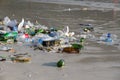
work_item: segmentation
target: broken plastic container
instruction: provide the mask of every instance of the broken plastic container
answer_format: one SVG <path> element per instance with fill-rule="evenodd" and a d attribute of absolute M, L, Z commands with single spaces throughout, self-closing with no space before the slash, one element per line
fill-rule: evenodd
<path fill-rule="evenodd" d="M 17 32 L 18 30 L 17 26 L 15 26 L 12 28 L 14 29 L 12 30 Z"/>

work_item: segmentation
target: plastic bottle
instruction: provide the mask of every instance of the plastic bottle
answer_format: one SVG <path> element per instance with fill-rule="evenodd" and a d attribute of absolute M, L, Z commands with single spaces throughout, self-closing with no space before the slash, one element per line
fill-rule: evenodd
<path fill-rule="evenodd" d="M 28 34 L 26 34 L 20 33 L 22 34 L 18 34 L 17 41 L 20 42 L 27 43 L 25 42 L 30 42 L 32 40 L 30 39 Z"/>
<path fill-rule="evenodd" d="M 16 39 L 16 38 L 18 34 L 17 32 L 8 32 L 10 33 L 5 33 L 4 36 L 5 39 L 7 39 L 11 38 Z"/>
<path fill-rule="evenodd" d="M 50 32 L 49 36 L 52 37 L 58 36 L 56 35 L 58 34 L 54 31 Z"/>
<path fill-rule="evenodd" d="M 80 43 L 83 43 L 85 39 L 84 38 L 80 38 Z"/>
<path fill-rule="evenodd" d="M 39 39 L 38 40 L 38 44 L 43 44 L 43 40 L 41 38 Z"/>
<path fill-rule="evenodd" d="M 42 38 L 34 37 L 31 39 L 31 46 L 33 46 L 37 47 L 43 44 L 43 42 Z"/>
<path fill-rule="evenodd" d="M 105 41 L 106 42 L 113 42 L 112 38 L 111 37 L 111 33 L 108 33 L 106 38 Z"/>
<path fill-rule="evenodd" d="M 119 38 L 118 40 L 117 35 L 109 33 L 106 33 L 102 35 L 99 40 L 100 43 L 104 43 L 108 45 L 116 45 L 117 44 L 118 46 L 119 42 Z"/>
<path fill-rule="evenodd" d="M 12 28 L 14 29 L 12 30 L 17 32 L 18 30 L 17 26 L 15 26 Z"/>
<path fill-rule="evenodd" d="M 57 63 L 57 67 L 61 68 L 62 67 L 66 64 L 65 63 L 63 59 L 60 59 Z"/>

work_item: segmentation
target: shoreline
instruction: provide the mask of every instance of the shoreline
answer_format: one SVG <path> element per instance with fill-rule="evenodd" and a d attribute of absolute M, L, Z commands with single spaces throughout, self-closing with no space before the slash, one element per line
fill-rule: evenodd
<path fill-rule="evenodd" d="M 67 2 L 63 1 L 58 1 L 54 0 L 46 1 L 40 0 L 42 1 L 36 0 L 25 0 L 28 2 L 32 2 L 43 3 L 47 3 L 60 4 L 69 5 L 80 6 L 93 7 L 99 8 L 110 9 L 114 9 L 118 11 L 120 11 L 120 4 L 118 3 L 107 3 L 101 2 L 87 1 L 65 1 Z"/>

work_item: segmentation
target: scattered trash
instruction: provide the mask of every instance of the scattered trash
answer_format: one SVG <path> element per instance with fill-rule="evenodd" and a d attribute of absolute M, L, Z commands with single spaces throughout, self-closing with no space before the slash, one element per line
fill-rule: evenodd
<path fill-rule="evenodd" d="M 60 59 L 57 63 L 57 67 L 61 68 L 65 65 L 65 61 L 62 59 Z"/>
<path fill-rule="evenodd" d="M 107 34 L 103 34 L 100 38 L 101 41 L 108 42 L 113 42 L 113 40 L 115 40 L 117 38 L 114 34 L 114 38 L 113 35 L 110 33 L 105 33 Z M 112 40 L 112 38 L 113 38 L 113 39 Z"/>
<path fill-rule="evenodd" d="M 83 32 L 93 32 L 94 30 L 94 26 L 93 28 L 92 24 L 79 24 L 81 27 Z"/>
<path fill-rule="evenodd" d="M 106 33 L 102 34 L 102 36 L 100 36 L 98 43 L 103 43 L 109 45 L 119 44 L 119 40 L 117 39 L 117 35 L 109 33 Z"/>
<path fill-rule="evenodd" d="M 72 43 L 72 47 L 80 50 L 84 47 L 83 46 L 82 44 L 78 44 L 74 43 L 73 45 Z"/>
<path fill-rule="evenodd" d="M 23 63 L 26 62 L 30 62 L 31 58 L 27 53 L 23 54 L 17 54 L 10 56 L 10 57 L 13 62 L 19 62 Z"/>
<path fill-rule="evenodd" d="M 13 53 L 16 53 L 16 50 L 13 48 L 7 46 L 6 44 L 12 45 L 10 44 L 20 43 L 24 46 L 28 46 L 32 48 L 34 50 L 41 50 L 49 52 L 63 53 L 74 54 L 78 54 L 83 50 L 85 46 L 84 44 L 86 39 L 88 40 L 92 40 L 93 41 L 107 43 L 111 44 L 115 44 L 119 43 L 118 38 L 117 40 L 117 35 L 112 34 L 110 33 L 106 33 L 101 36 L 100 37 L 100 38 L 95 37 L 95 35 L 90 33 L 95 32 L 95 30 L 92 24 L 79 24 L 81 28 L 80 31 L 79 37 L 76 37 L 76 36 L 75 32 L 70 32 L 70 30 L 69 26 L 64 26 L 64 28 L 60 30 L 56 28 L 52 27 L 48 28 L 47 26 L 39 24 L 40 23 L 34 24 L 29 21 L 25 21 L 25 20 L 26 19 L 22 18 L 21 22 L 15 21 L 17 20 L 12 20 L 8 17 L 6 17 L 2 20 L 0 20 L 0 51 L 5 51 Z M 30 62 L 31 58 L 32 57 L 27 54 L 15 54 L 11 56 L 10 55 L 10 59 L 14 62 Z M 65 64 L 63 59 L 62 59 L 57 62 L 57 67 L 63 67 L 64 65 Z M 6 61 L 6 58 L 2 56 L 0 56 L 0 61 Z M 87 10 L 87 8 L 82 9 L 85 10 Z M 71 11 L 71 9 L 67 9 L 70 11 Z"/>
<path fill-rule="evenodd" d="M 6 41 L 8 43 L 14 43 L 15 39 L 16 40 L 18 33 L 16 32 L 7 32 L 5 33 L 1 33 L 0 36 L 0 41 L 4 41 L 5 42 Z"/>
<path fill-rule="evenodd" d="M 0 46 L 0 51 L 8 51 L 12 49 L 12 48 L 5 46 Z"/>
<path fill-rule="evenodd" d="M 75 53 L 79 54 L 81 49 L 85 48 L 84 47 L 83 44 L 84 46 L 84 38 L 80 38 L 79 42 L 77 43 L 75 42 L 70 44 L 72 45 L 68 47 L 64 47 L 62 51 L 62 52 L 71 53 L 69 54 Z"/>
<path fill-rule="evenodd" d="M 71 54 L 76 53 L 80 53 L 80 49 L 72 47 L 65 47 L 64 49 L 63 47 L 62 54 L 63 52 Z"/>
<path fill-rule="evenodd" d="M 22 31 L 21 30 L 24 25 L 24 19 L 21 19 L 23 20 L 19 23 L 18 27 L 18 31 Z"/>
<path fill-rule="evenodd" d="M 0 56 L 0 61 L 6 61 L 6 57 L 2 56 Z"/>
<path fill-rule="evenodd" d="M 16 50 L 12 48 L 12 49 L 9 50 L 9 52 L 14 53 L 16 53 Z"/>

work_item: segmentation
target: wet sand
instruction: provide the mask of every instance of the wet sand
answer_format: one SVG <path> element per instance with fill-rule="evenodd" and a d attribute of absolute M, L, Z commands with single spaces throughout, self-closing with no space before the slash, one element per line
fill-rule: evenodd
<path fill-rule="evenodd" d="M 0 80 L 119 80 L 120 78 L 119 76 L 120 72 L 120 46 L 118 45 L 113 46 L 102 44 L 92 41 L 86 41 L 85 46 L 85 47 L 81 52 L 80 54 L 73 54 L 51 53 L 45 52 L 38 50 L 34 51 L 33 49 L 26 46 L 21 45 L 23 44 L 16 44 L 11 46 L 18 52 L 16 53 L 11 53 L 0 51 L 0 55 L 8 56 L 8 55 L 20 53 L 29 53 L 32 57 L 32 59 L 30 63 L 12 63 L 8 58 L 8 62 L 0 62 Z M 78 34 L 80 33 L 80 28 L 79 24 L 82 23 L 88 23 L 93 24 L 97 32 L 92 34 L 99 35 L 108 32 L 115 34 L 120 38 L 120 31 L 119 33 L 120 27 L 119 29 L 120 23 L 120 12 L 113 8 L 107 9 L 109 8 L 104 7 L 100 8 L 87 6 L 74 5 L 56 4 L 50 3 L 30 2 L 25 2 L 21 0 L 20 1 L 10 0 L 7 3 L 7 0 L 1 0 L 0 5 L 0 18 L 2 18 L 6 16 L 8 16 L 12 19 L 16 19 L 20 22 L 22 18 L 25 18 L 25 20 L 29 20 L 33 22 L 37 21 L 42 24 L 47 25 L 45 26 L 51 27 L 64 28 L 61 26 L 66 26 L 67 24 L 70 28 L 70 31 L 75 31 L 77 35 Z M 56 62 L 60 59 L 64 59 L 65 61 L 65 66 L 61 69 L 60 69 L 56 67 Z"/>

